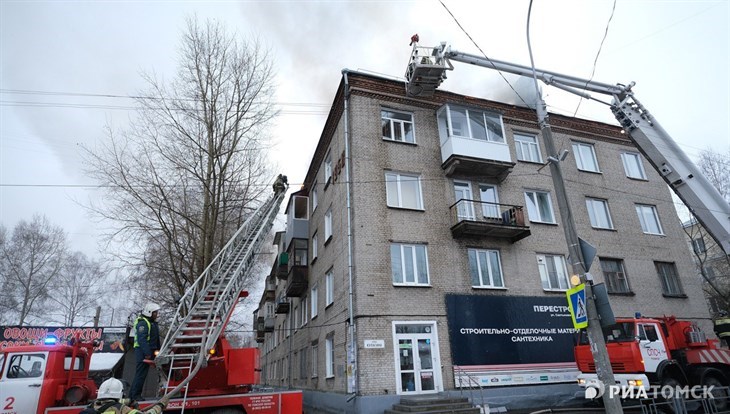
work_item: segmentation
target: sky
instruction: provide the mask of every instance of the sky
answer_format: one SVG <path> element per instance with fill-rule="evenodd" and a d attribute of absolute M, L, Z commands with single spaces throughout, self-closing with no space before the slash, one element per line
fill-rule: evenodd
<path fill-rule="evenodd" d="M 269 131 L 276 145 L 271 154 L 275 169 L 287 175 L 294 188 L 302 182 L 345 67 L 401 79 L 410 53 L 409 40 L 414 33 L 420 34 L 421 45 L 430 46 L 446 40 L 454 49 L 479 55 L 475 42 L 490 58 L 530 65 L 525 33 L 529 0 L 477 1 L 443 0 L 463 29 L 438 0 L 402 1 L 111 1 L 0 1 L 0 223 L 8 228 L 38 212 L 67 231 L 71 248 L 100 258 L 108 247 L 100 242 L 106 224 L 95 222 L 83 206 L 102 194 L 85 174 L 81 156 L 82 148 L 104 144 L 106 126 L 123 129 L 134 114 L 134 100 L 125 97 L 145 91 L 142 73 L 153 74 L 160 79 L 172 79 L 177 66 L 180 35 L 187 17 L 219 20 L 232 32 L 243 37 L 258 37 L 269 49 L 274 62 L 280 114 Z M 536 0 L 532 8 L 530 32 L 535 64 L 539 68 L 586 78 L 607 83 L 636 83 L 634 93 L 693 160 L 703 148 L 725 153 L 730 147 L 730 7 L 728 1 L 621 0 L 607 0 L 578 1 Z M 506 82 L 496 71 L 459 64 L 440 88 L 479 97 L 517 103 Z M 551 112 L 574 115 L 579 99 L 548 87 L 543 92 Z M 583 101 L 576 116 L 615 124 L 608 107 Z M 518 79 L 508 75 L 507 80 L 514 84 Z"/>

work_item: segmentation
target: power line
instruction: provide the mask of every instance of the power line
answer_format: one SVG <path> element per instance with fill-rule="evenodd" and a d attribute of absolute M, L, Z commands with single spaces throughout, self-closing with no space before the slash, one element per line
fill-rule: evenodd
<path fill-rule="evenodd" d="M 499 69 L 498 70 L 491 60 L 476 42 L 472 37 L 465 29 L 454 15 L 444 3 L 442 0 L 439 1 L 453 19 L 458 26 L 483 55 L 489 62 L 495 70 L 499 73 L 502 78 L 519 98 L 524 104 L 528 108 L 532 108 L 522 97 L 516 90 Z"/>
<path fill-rule="evenodd" d="M 598 51 L 594 60 L 592 72 L 583 89 L 584 93 L 588 85 L 592 80 L 594 76 L 597 65 L 597 62 L 608 33 L 609 27 L 614 15 L 617 1 L 614 0 L 612 10 L 610 16 L 606 25 L 604 34 L 603 38 L 600 43 Z M 581 95 L 576 109 L 572 117 L 576 117 L 578 111 L 583 100 L 583 96 Z"/>

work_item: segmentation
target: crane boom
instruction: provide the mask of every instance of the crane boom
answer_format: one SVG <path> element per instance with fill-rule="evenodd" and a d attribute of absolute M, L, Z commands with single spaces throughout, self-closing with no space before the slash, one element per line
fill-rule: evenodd
<path fill-rule="evenodd" d="M 627 85 L 613 85 L 539 69 L 534 69 L 535 76 L 547 85 L 551 85 L 588 99 L 593 99 L 585 90 L 613 97 L 610 106 L 613 114 L 640 151 L 684 203 L 726 254 L 730 254 L 730 205 L 707 179 L 651 114 L 636 98 L 632 90 L 634 81 Z M 415 43 L 406 72 L 407 90 L 410 96 L 430 96 L 446 77 L 446 70 L 453 70 L 451 60 L 529 77 L 533 77 L 533 68 L 452 50 L 444 41 L 438 47 L 422 47 Z"/>

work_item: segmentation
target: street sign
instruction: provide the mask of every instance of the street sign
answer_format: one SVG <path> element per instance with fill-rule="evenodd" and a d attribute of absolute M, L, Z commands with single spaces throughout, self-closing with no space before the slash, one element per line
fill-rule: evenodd
<path fill-rule="evenodd" d="M 587 310 L 586 301 L 585 284 L 581 284 L 567 291 L 566 293 L 568 301 L 568 305 L 569 309 L 575 329 L 579 329 L 586 328 L 588 324 Z"/>
<path fill-rule="evenodd" d="M 597 250 L 596 248 L 586 241 L 580 238 L 579 239 L 579 244 L 581 252 L 585 266 L 585 272 L 589 271 L 596 254 Z"/>

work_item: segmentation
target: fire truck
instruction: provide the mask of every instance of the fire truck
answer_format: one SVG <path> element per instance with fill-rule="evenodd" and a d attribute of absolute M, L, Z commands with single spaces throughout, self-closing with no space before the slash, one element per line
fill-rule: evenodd
<path fill-rule="evenodd" d="M 712 386 L 716 388 L 727 386 L 730 375 L 730 350 L 717 347 L 717 340 L 708 340 L 703 332 L 692 322 L 678 320 L 672 316 L 666 316 L 659 318 L 645 318 L 638 315 L 634 318 L 616 318 L 616 324 L 603 329 L 607 348 L 616 383 L 627 389 L 648 389 L 650 385 L 671 386 Z M 578 377 L 578 383 L 583 387 L 602 388 L 597 379 L 594 360 L 586 336 L 582 334 L 579 343 L 574 349 L 576 362 L 581 373 Z"/>
<path fill-rule="evenodd" d="M 187 289 L 179 304 L 161 348 L 154 362 L 162 376 L 161 393 L 172 398 L 165 412 L 209 414 L 261 413 L 302 413 L 302 393 L 298 391 L 259 392 L 254 387 L 260 381 L 259 348 L 234 348 L 225 338 L 225 328 L 237 304 L 249 294 L 242 289 L 248 273 L 252 271 L 255 256 L 264 244 L 286 192 L 286 179 L 281 175 L 274 186 L 274 194 L 253 213 L 231 238 L 201 275 Z M 96 397 L 97 387 L 88 375 L 95 343 L 76 340 L 69 344 L 59 344 L 49 337 L 45 344 L 8 347 L 0 353 L 0 414 L 76 414 Z M 157 400 L 139 402 L 141 409 L 153 405 Z"/>

